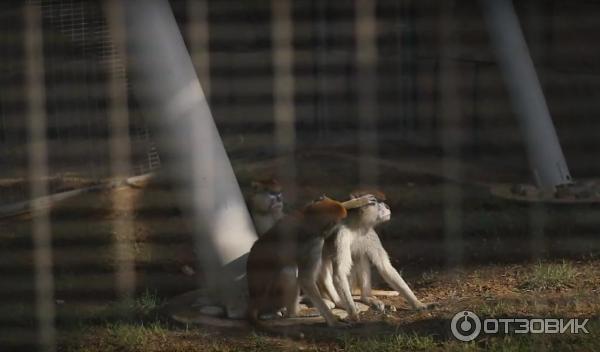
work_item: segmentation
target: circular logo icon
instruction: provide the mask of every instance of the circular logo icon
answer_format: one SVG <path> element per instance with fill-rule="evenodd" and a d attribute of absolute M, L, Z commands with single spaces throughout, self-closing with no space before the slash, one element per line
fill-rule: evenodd
<path fill-rule="evenodd" d="M 462 341 L 466 342 L 474 340 L 481 332 L 481 322 L 478 316 L 474 313 L 470 311 L 461 311 L 454 316 L 451 321 L 451 331 L 455 338 Z"/>

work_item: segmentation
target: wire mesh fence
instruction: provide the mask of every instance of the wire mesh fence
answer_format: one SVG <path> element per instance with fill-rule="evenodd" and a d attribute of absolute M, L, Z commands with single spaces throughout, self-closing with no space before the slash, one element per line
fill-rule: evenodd
<path fill-rule="evenodd" d="M 527 196 L 534 184 L 519 123 L 478 1 L 298 1 L 170 0 L 169 4 L 201 85 L 200 94 L 205 97 L 243 194 L 250 195 L 252 181 L 274 176 L 283 183 L 286 212 L 298 208 L 322 194 L 344 200 L 352 189 L 365 187 L 386 192 L 393 219 L 377 231 L 395 266 L 406 268 L 407 281 L 428 297 L 428 274 L 434 271 L 493 263 L 519 263 L 541 259 L 594 257 L 599 253 L 597 163 L 600 102 L 600 50 L 597 46 L 599 4 L 592 1 L 568 2 L 532 0 L 514 3 L 567 162 L 575 180 L 587 193 L 567 194 L 567 203 L 514 201 Z M 198 247 L 194 213 L 179 201 L 178 192 L 197 194 L 165 176 L 173 150 L 159 138 L 172 132 L 156 122 L 154 106 L 140 97 L 146 86 L 137 85 L 127 53 L 126 28 L 115 1 L 53 0 L 0 3 L 0 274 L 5 278 L 0 286 L 0 348 L 77 349 L 68 333 L 81 334 L 81 325 L 106 327 L 109 322 L 137 323 L 155 313 L 160 301 L 207 284 L 207 268 L 202 265 L 203 249 Z M 212 153 L 203 143 L 211 131 L 205 131 L 186 153 L 193 156 Z M 509 199 L 492 195 L 494 189 L 509 189 Z M 178 67 L 160 74 L 178 76 Z M 157 347 L 140 343 L 139 348 L 153 350 Z M 156 43 L 170 38 L 157 36 Z M 175 121 L 179 116 L 162 116 Z"/>

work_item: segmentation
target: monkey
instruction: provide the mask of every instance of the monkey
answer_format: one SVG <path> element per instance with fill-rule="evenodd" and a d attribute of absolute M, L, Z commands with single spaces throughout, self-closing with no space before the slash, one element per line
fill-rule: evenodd
<path fill-rule="evenodd" d="M 279 182 L 274 178 L 262 178 L 251 182 L 251 194 L 245 198 L 258 236 L 262 236 L 265 233 L 278 221 L 284 216 L 283 203 L 282 188 Z M 193 305 L 199 308 L 199 312 L 207 319 L 210 317 L 216 319 L 225 313 L 224 308 L 205 295 L 201 295 Z M 194 271 L 188 266 L 181 269 L 187 272 Z M 334 306 L 329 301 L 329 306 Z"/>
<path fill-rule="evenodd" d="M 328 198 L 324 198 L 313 202 L 302 209 L 284 217 L 254 243 L 250 251 L 247 262 L 247 276 L 249 295 L 248 317 L 251 323 L 257 324 L 259 313 L 266 311 L 276 311 L 285 306 L 287 317 L 298 316 L 298 301 L 300 288 L 307 295 L 326 321 L 329 326 L 338 326 L 343 325 L 332 313 L 323 301 L 316 282 L 321 269 L 322 252 L 324 240 L 348 213 L 343 204 Z"/>
<path fill-rule="evenodd" d="M 320 274 L 319 283 L 325 292 L 334 302 L 337 306 L 346 309 L 351 319 L 358 320 L 358 313 L 351 294 L 351 288 L 349 279 L 354 279 L 361 289 L 360 301 L 383 312 L 385 305 L 372 295 L 370 264 L 374 264 L 380 274 L 387 283 L 404 297 L 413 309 L 425 309 L 431 306 L 420 302 L 398 272 L 391 264 L 388 254 L 383 247 L 377 234 L 374 229 L 376 225 L 389 221 L 391 217 L 390 207 L 384 202 L 386 196 L 379 192 L 372 192 L 373 196 L 368 205 L 348 211 L 348 215 L 336 229 L 335 234 L 329 237 L 324 245 L 323 254 L 323 261 Z M 351 194 L 351 198 L 363 197 L 366 192 L 355 192 Z"/>
<path fill-rule="evenodd" d="M 283 203 L 282 188 L 278 181 L 274 179 L 265 179 L 252 182 L 252 194 L 249 200 L 249 207 L 256 231 L 259 237 L 265 233 L 279 220 L 284 216 L 283 207 Z"/>

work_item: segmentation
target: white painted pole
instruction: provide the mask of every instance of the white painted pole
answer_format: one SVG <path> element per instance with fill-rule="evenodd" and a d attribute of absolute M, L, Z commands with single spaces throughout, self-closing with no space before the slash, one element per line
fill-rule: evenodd
<path fill-rule="evenodd" d="M 176 185 L 181 206 L 192 222 L 197 251 L 205 272 L 206 284 L 214 297 L 224 305 L 230 318 L 240 318 L 245 315 L 246 301 L 245 263 L 247 254 L 257 236 L 255 232 L 241 192 L 199 81 L 167 0 L 129 0 L 121 2 L 124 9 L 127 38 L 129 69 L 133 90 L 143 109 L 151 120 L 158 140 L 163 168 L 168 172 Z"/>
<path fill-rule="evenodd" d="M 538 186 L 543 189 L 554 190 L 556 186 L 571 183 L 572 181 L 536 72 L 516 14 L 511 0 L 481 0 L 481 2 L 498 60 L 506 83 L 508 87 L 512 103 L 520 122 L 533 176 Z"/>

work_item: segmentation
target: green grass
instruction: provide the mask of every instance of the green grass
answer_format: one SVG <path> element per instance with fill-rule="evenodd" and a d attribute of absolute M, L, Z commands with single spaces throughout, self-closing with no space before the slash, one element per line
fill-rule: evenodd
<path fill-rule="evenodd" d="M 158 309 L 162 302 L 160 297 L 155 292 L 151 292 L 147 289 L 141 296 L 134 300 L 132 308 L 136 311 L 145 315 L 155 312 L 157 308 Z"/>
<path fill-rule="evenodd" d="M 403 351 L 407 350 L 412 351 L 426 351 L 434 349 L 437 345 L 433 337 L 429 335 L 408 334 L 400 333 L 402 334 L 390 335 L 386 335 L 369 338 L 360 338 L 349 336 L 344 336 L 341 340 L 341 346 L 343 350 L 348 352 L 377 351 Z"/>
<path fill-rule="evenodd" d="M 528 334 L 516 335 L 518 334 L 504 335 L 480 336 L 474 341 L 467 343 L 454 340 L 450 340 L 443 343 L 438 346 L 438 350 L 462 352 L 475 351 L 510 352 L 545 351 L 600 351 L 600 339 L 597 338 L 600 333 L 600 320 L 596 319 L 590 321 L 585 325 L 590 334 Z"/>
<path fill-rule="evenodd" d="M 108 305 L 103 313 L 108 319 L 113 318 L 124 320 L 146 320 L 155 318 L 158 309 L 161 303 L 161 299 L 153 292 L 147 290 L 140 296 L 134 299 L 127 299 Z"/>
<path fill-rule="evenodd" d="M 85 328 L 77 333 L 78 339 L 73 340 L 77 342 L 66 347 L 64 351 L 71 352 L 105 352 L 120 351 L 143 352 L 160 350 L 160 346 L 164 346 L 168 344 L 168 337 L 169 329 L 166 325 L 156 322 L 148 324 L 138 323 L 128 323 L 118 322 L 116 323 L 109 323 L 100 329 Z M 89 343 L 95 339 L 97 343 Z"/>
<path fill-rule="evenodd" d="M 539 263 L 534 266 L 533 269 L 521 286 L 522 289 L 538 291 L 540 290 L 555 289 L 559 289 L 572 287 L 577 277 L 578 273 L 574 266 L 570 263 L 564 261 L 561 263 Z"/>
<path fill-rule="evenodd" d="M 143 347 L 145 343 L 151 340 L 153 341 L 160 340 L 165 340 L 168 330 L 168 328 L 159 323 L 155 322 L 147 325 L 143 324 L 126 324 L 122 323 L 108 324 L 106 329 L 115 344 L 125 347 L 130 346 L 136 347 L 134 350 L 138 347 Z"/>
<path fill-rule="evenodd" d="M 486 302 L 477 308 L 476 312 L 479 316 L 488 317 L 497 317 L 512 313 L 514 310 L 515 303 L 510 303 L 503 301 L 493 301 L 491 302 Z"/>

